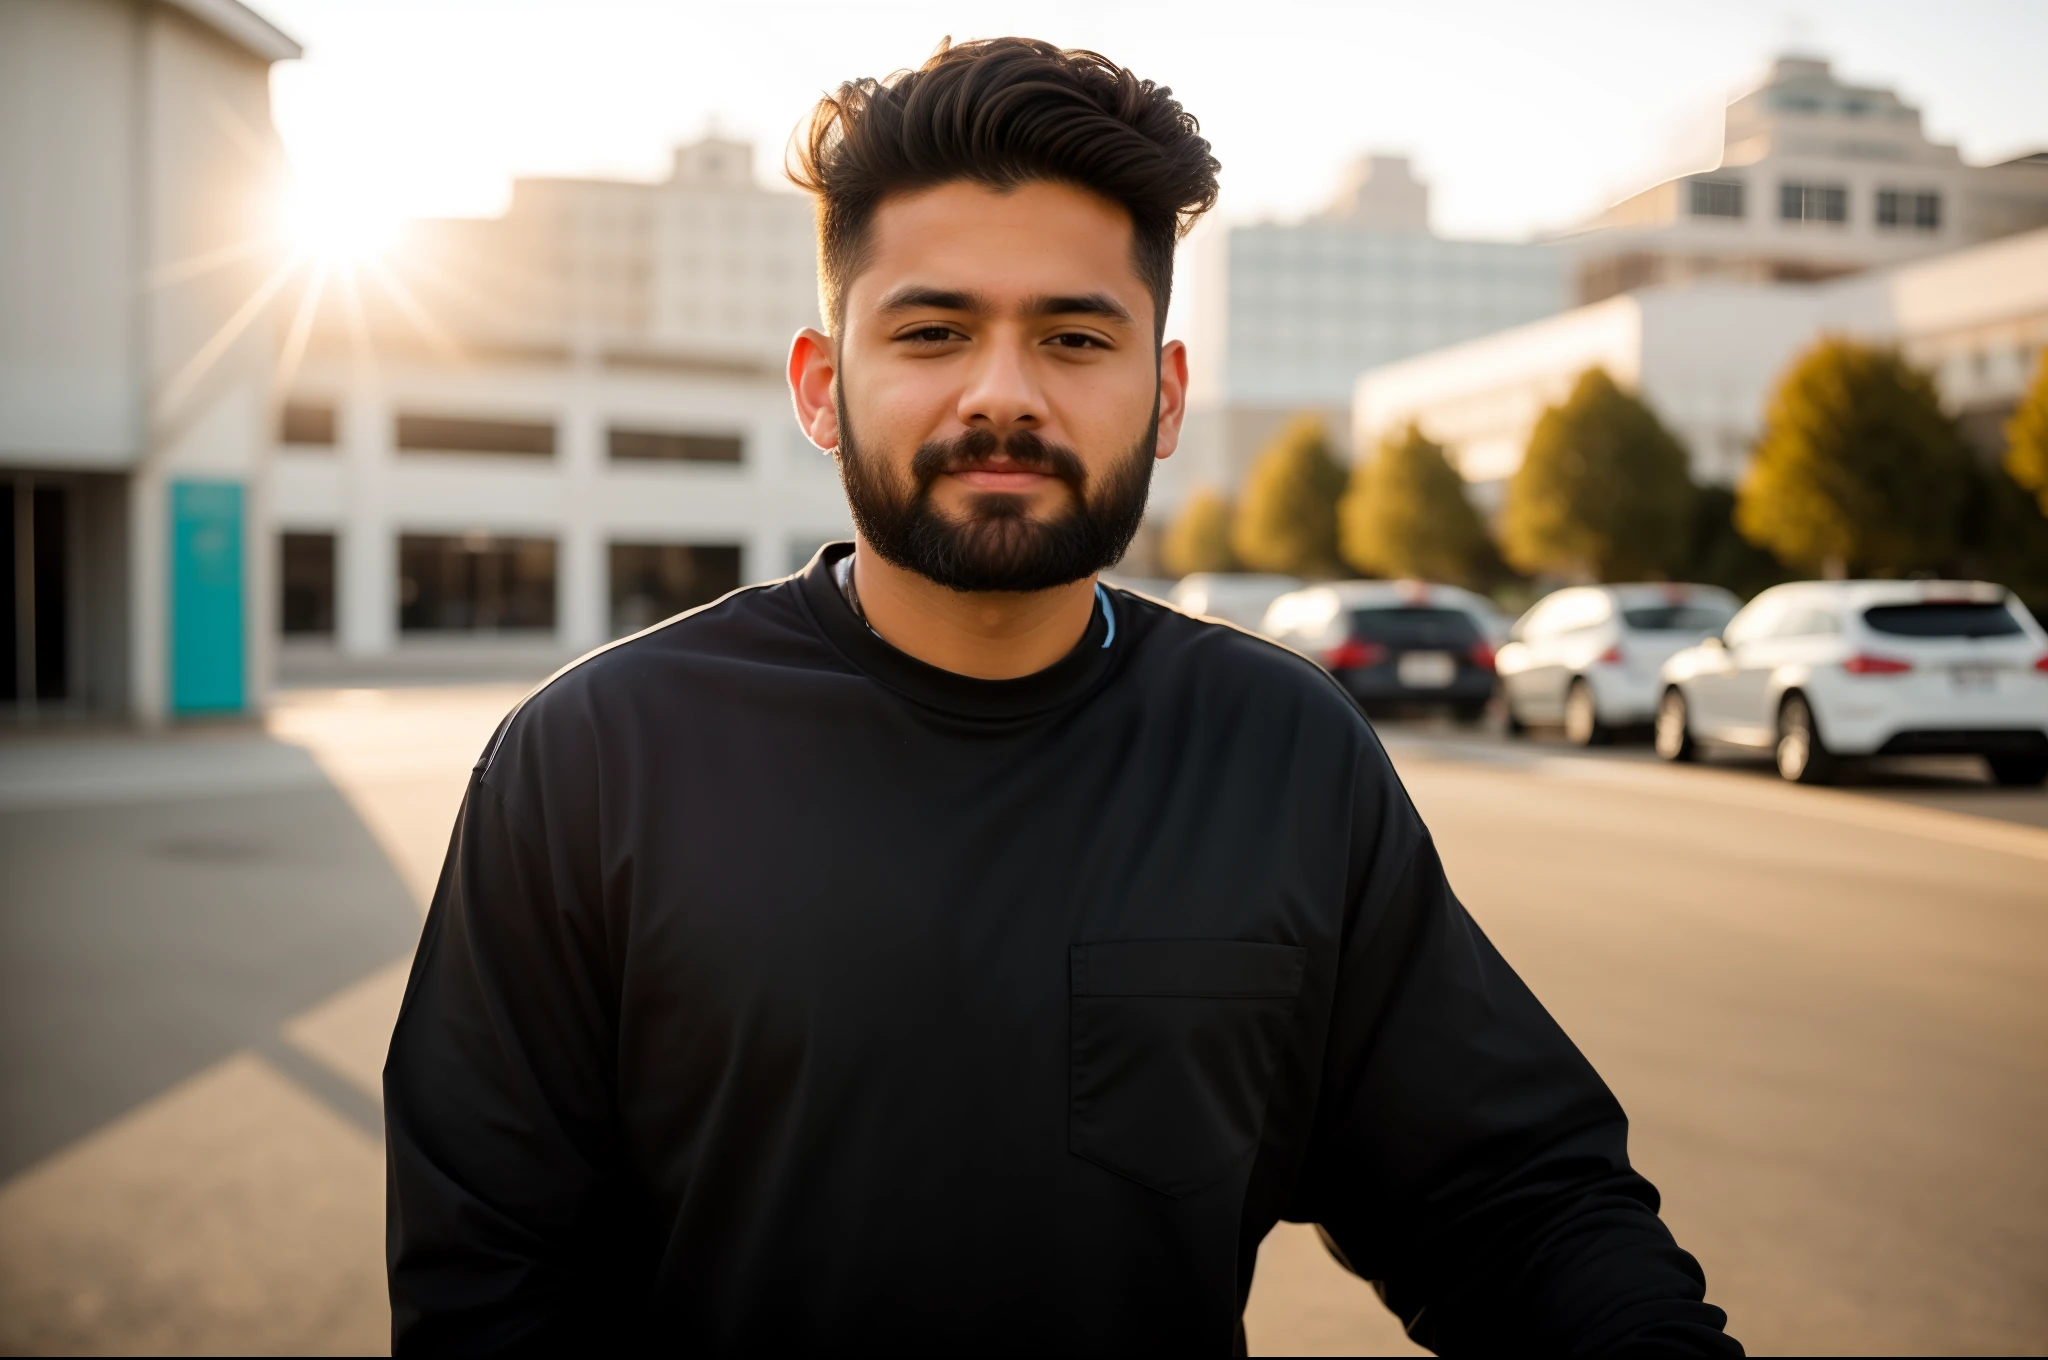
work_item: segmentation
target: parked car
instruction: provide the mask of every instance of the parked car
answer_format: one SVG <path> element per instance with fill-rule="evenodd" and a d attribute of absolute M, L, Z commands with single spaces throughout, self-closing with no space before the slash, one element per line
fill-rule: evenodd
<path fill-rule="evenodd" d="M 1675 655 L 1665 664 L 1656 728 L 1656 750 L 1669 761 L 1691 760 L 1708 745 L 1771 752 L 1784 778 L 1813 784 L 1831 781 L 1847 761 L 1866 755 L 1981 754 L 2001 785 L 2038 785 L 2048 778 L 2048 632 L 2003 587 L 1983 582 L 1795 582 L 1762 592 L 1720 634 Z"/>
<path fill-rule="evenodd" d="M 1304 582 L 1292 576 L 1249 573 L 1194 573 L 1183 577 L 1173 588 L 1169 601 L 1184 613 L 1221 619 L 1256 632 L 1269 605 L 1278 597 L 1301 587 Z"/>
<path fill-rule="evenodd" d="M 1661 690 L 1660 669 L 1669 656 L 1721 630 L 1741 606 L 1730 591 L 1706 585 L 1661 583 L 1570 587 L 1545 596 L 1514 624 L 1495 661 L 1511 734 L 1536 726 L 1562 726 L 1569 740 L 1581 746 L 1607 742 L 1618 730 L 1649 725 L 1654 719 Z"/>
<path fill-rule="evenodd" d="M 1352 581 L 1309 587 L 1278 597 L 1265 614 L 1260 631 L 1324 665 L 1364 708 L 1375 716 L 1419 708 L 1449 710 L 1458 720 L 1472 722 L 1482 717 L 1494 691 L 1494 649 L 1488 635 L 1499 619 L 1483 596 L 1452 586 L 1415 581 Z"/>

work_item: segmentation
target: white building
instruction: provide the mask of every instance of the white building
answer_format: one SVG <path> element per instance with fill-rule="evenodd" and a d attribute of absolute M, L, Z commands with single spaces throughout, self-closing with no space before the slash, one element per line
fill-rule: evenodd
<path fill-rule="evenodd" d="M 1888 89 L 1844 84 L 1823 60 L 1788 56 L 1774 63 L 1763 83 L 1732 101 L 1726 112 L 1723 153 L 1718 168 L 1667 181 L 1622 201 L 1583 228 L 1557 238 L 1574 257 L 1579 302 L 1592 302 L 1644 285 L 1681 283 L 1701 278 L 1754 282 L 1816 280 L 1949 251 L 2048 224 L 2048 152 L 1986 167 L 1965 164 L 1954 146 L 1928 140 L 1919 113 Z"/>
<path fill-rule="evenodd" d="M 320 302 L 308 352 L 292 380 L 276 474 L 276 524 L 282 536 L 287 676 L 505 663 L 522 670 L 596 645 L 745 583 L 785 574 L 850 527 L 832 461 L 805 441 L 792 417 L 781 366 L 794 331 L 817 322 L 815 261 L 810 201 L 756 184 L 747 145 L 710 138 L 677 150 L 671 177 L 655 184 L 581 180 L 520 180 L 503 219 L 422 223 L 355 283 Z"/>
<path fill-rule="evenodd" d="M 154 721 L 168 714 L 237 711 L 260 701 L 267 674 L 272 555 L 264 524 L 275 340 L 267 303 L 282 282 L 275 216 L 280 163 L 269 114 L 268 67 L 300 53 L 294 42 L 234 0 L 11 0 L 0 7 L 0 538 L 0 702 L 18 711 L 88 709 Z"/>
<path fill-rule="evenodd" d="M 1415 179 L 1405 158 L 1374 156 L 1356 162 L 1328 211 L 1302 223 L 1227 226 L 1210 229 L 1194 246 L 1196 280 L 1189 425 L 1183 452 L 1165 465 L 1155 506 L 1170 511 L 1193 484 L 1235 487 L 1265 440 L 1290 416 L 1306 411 L 1325 416 L 1334 439 L 1344 442 L 1352 384 L 1368 368 L 1559 311 L 1569 303 L 1566 262 L 1557 250 L 1541 245 L 1445 240 L 1429 233 L 1427 186 Z"/>
<path fill-rule="evenodd" d="M 1353 442 L 1362 449 L 1412 422 L 1445 447 L 1483 505 L 1496 506 L 1543 409 L 1562 401 L 1585 370 L 1596 365 L 1645 399 L 1690 451 L 1696 480 L 1729 484 L 1739 478 L 1761 430 L 1768 398 L 1795 355 L 1829 332 L 1899 345 L 1908 358 L 1935 373 L 1945 401 L 1987 453 L 1996 453 L 2001 431 L 2048 341 L 2048 230 L 2039 230 L 1892 269 L 1824 283 L 1702 283 L 1689 287 L 1648 288 L 1371 371 L 1355 385 Z"/>

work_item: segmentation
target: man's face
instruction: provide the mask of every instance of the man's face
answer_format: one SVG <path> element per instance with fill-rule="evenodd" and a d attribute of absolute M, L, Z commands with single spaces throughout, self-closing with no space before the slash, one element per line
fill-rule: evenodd
<path fill-rule="evenodd" d="M 1083 578 L 1120 558 L 1142 515 L 1152 459 L 1171 452 L 1178 433 L 1186 360 L 1179 344 L 1156 346 L 1153 301 L 1133 266 L 1131 222 L 1120 206 L 1061 183 L 1029 183 L 1008 192 L 957 182 L 884 200 L 872 223 L 867 259 L 846 290 L 830 412 L 806 413 L 796 354 L 791 359 L 799 406 L 814 440 L 837 446 L 848 497 L 865 542 L 893 563 L 957 590 L 1040 590 Z"/>

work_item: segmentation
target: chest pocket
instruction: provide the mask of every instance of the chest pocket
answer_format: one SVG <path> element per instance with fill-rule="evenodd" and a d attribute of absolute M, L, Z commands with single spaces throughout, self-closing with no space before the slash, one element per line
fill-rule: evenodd
<path fill-rule="evenodd" d="M 1214 940 L 1179 940 L 1078 944 L 1070 948 L 1070 1150 L 1075 1154 L 1168 1196 L 1182 1197 L 1215 1182 L 1239 1163 L 1257 1141 L 1272 1079 L 1302 982 L 1306 950 L 1297 946 Z"/>

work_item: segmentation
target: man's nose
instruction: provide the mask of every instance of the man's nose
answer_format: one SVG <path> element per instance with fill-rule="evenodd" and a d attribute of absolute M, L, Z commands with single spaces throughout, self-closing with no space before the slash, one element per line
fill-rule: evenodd
<path fill-rule="evenodd" d="M 1045 423 L 1046 411 L 1042 393 L 1034 379 L 1021 343 L 999 339 L 982 347 L 959 398 L 958 417 L 964 426 L 989 430 L 1000 435 L 1016 429 L 1038 429 Z"/>

